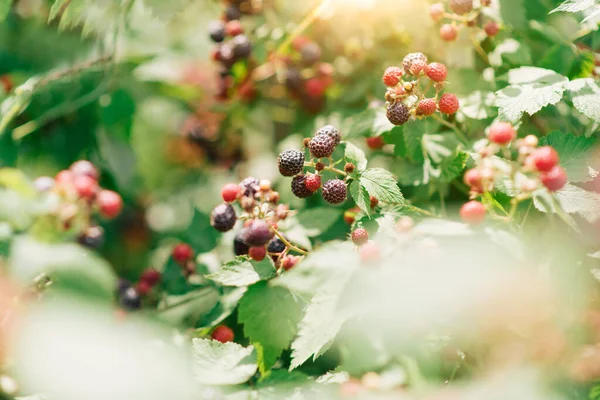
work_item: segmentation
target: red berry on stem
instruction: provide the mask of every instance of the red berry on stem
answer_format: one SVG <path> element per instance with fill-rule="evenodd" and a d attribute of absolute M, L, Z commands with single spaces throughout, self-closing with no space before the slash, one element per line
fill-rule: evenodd
<path fill-rule="evenodd" d="M 425 67 L 424 71 L 428 78 L 435 82 L 442 82 L 446 80 L 447 74 L 447 69 L 445 65 L 440 63 L 435 62 L 429 64 Z"/>
<path fill-rule="evenodd" d="M 458 110 L 460 106 L 458 99 L 455 94 L 446 93 L 441 96 L 438 103 L 438 107 L 440 112 L 446 114 L 455 114 Z"/>
<path fill-rule="evenodd" d="M 59 185 L 69 185 L 73 183 L 74 177 L 73 173 L 71 171 L 67 170 L 62 170 L 56 175 L 55 180 L 56 184 Z"/>
<path fill-rule="evenodd" d="M 460 215 L 463 220 L 464 221 L 471 224 L 478 224 L 484 221 L 486 212 L 484 205 L 480 202 L 476 201 L 469 201 L 462 206 L 460 210 Z"/>
<path fill-rule="evenodd" d="M 437 105 L 435 99 L 429 98 L 427 98 L 422 100 L 418 103 L 416 111 L 417 115 L 422 116 L 427 116 L 431 115 L 435 113 L 437 109 Z"/>
<path fill-rule="evenodd" d="M 234 332 L 228 327 L 224 325 L 220 325 L 215 328 L 211 334 L 211 338 L 218 341 L 222 343 L 232 342 L 234 339 Z"/>
<path fill-rule="evenodd" d="M 549 190 L 554 192 L 559 190 L 563 188 L 567 182 L 567 174 L 563 168 L 557 165 L 547 172 L 542 172 L 540 175 L 540 179 L 543 185 Z"/>
<path fill-rule="evenodd" d="M 309 191 L 314 192 L 318 190 L 321 186 L 321 176 L 316 174 L 308 174 L 306 177 L 304 182 L 306 187 Z"/>
<path fill-rule="evenodd" d="M 392 66 L 393 67 L 388 67 L 384 72 L 382 79 L 383 82 L 386 86 L 391 87 L 396 86 L 399 82 L 399 81 L 403 74 L 403 70 L 402 69 L 398 67 Z"/>
<path fill-rule="evenodd" d="M 458 35 L 458 31 L 456 27 L 450 24 L 445 24 L 440 27 L 440 36 L 442 40 L 447 41 L 455 41 Z"/>
<path fill-rule="evenodd" d="M 149 268 L 144 271 L 140 277 L 140 282 L 145 282 L 151 286 L 154 286 L 160 281 L 161 277 L 161 273 L 153 268 Z"/>
<path fill-rule="evenodd" d="M 75 176 L 73 181 L 73 185 L 79 196 L 84 199 L 92 199 L 97 192 L 99 188 L 98 184 L 96 180 L 86 175 L 78 175 L 80 176 Z"/>
<path fill-rule="evenodd" d="M 481 191 L 482 183 L 483 179 L 479 170 L 474 168 L 467 170 L 464 176 L 464 182 L 473 190 Z"/>
<path fill-rule="evenodd" d="M 173 260 L 182 265 L 191 259 L 194 255 L 194 251 L 189 245 L 184 243 L 180 243 L 175 246 L 172 251 Z"/>
<path fill-rule="evenodd" d="M 292 268 L 300 261 L 300 257 L 288 255 L 282 259 L 281 264 L 281 265 L 286 271 L 291 269 Z"/>
<path fill-rule="evenodd" d="M 436 3 L 432 5 L 431 4 L 429 11 L 430 17 L 436 22 L 442 19 L 445 12 L 445 8 L 443 3 Z"/>
<path fill-rule="evenodd" d="M 368 147 L 373 150 L 381 149 L 385 144 L 385 142 L 381 136 L 377 136 L 373 137 L 370 137 L 366 138 L 366 142 Z"/>
<path fill-rule="evenodd" d="M 351 235 L 351 239 L 353 243 L 359 246 L 363 245 L 368 242 L 369 238 L 369 236 L 367 230 L 363 228 L 358 228 L 353 231 Z"/>
<path fill-rule="evenodd" d="M 249 256 L 256 261 L 261 261 L 265 258 L 267 251 L 265 246 L 258 246 L 256 247 L 250 247 L 249 252 Z"/>
<path fill-rule="evenodd" d="M 484 27 L 484 30 L 488 36 L 492 37 L 497 35 L 500 29 L 499 25 L 497 22 L 493 21 L 488 21 Z"/>
<path fill-rule="evenodd" d="M 546 172 L 551 170 L 558 164 L 559 160 L 559 155 L 553 147 L 549 146 L 544 146 L 537 149 L 532 153 L 531 157 L 536 169 L 541 172 Z"/>
<path fill-rule="evenodd" d="M 516 132 L 511 124 L 503 122 L 495 122 L 490 128 L 488 135 L 489 140 L 494 143 L 501 145 L 505 145 L 511 142 L 516 136 Z"/>
<path fill-rule="evenodd" d="M 240 34 L 244 31 L 240 21 L 238 20 L 232 20 L 228 22 L 227 22 L 225 26 L 225 31 L 228 36 L 236 36 Z"/>
<path fill-rule="evenodd" d="M 152 289 L 153 286 L 149 284 L 150 283 L 144 281 L 140 281 L 136 286 L 137 292 L 141 295 L 145 295 L 149 293 Z"/>
<path fill-rule="evenodd" d="M 101 190 L 96 197 L 96 202 L 98 206 L 100 214 L 107 218 L 113 218 L 117 216 L 121 211 L 123 206 L 123 202 L 121 196 L 117 193 L 113 191 L 107 190 Z"/>
<path fill-rule="evenodd" d="M 304 89 L 307 95 L 311 97 L 321 97 L 324 95 L 327 85 L 325 81 L 321 79 L 317 78 L 310 78 L 305 81 L 304 85 Z"/>
<path fill-rule="evenodd" d="M 224 185 L 221 191 L 221 195 L 224 201 L 230 203 L 235 201 L 240 193 L 241 193 L 241 189 L 240 186 L 234 183 L 229 183 L 225 185 Z"/>
<path fill-rule="evenodd" d="M 90 162 L 86 160 L 81 160 L 74 163 L 70 166 L 70 170 L 74 176 L 79 176 L 84 175 L 94 179 L 94 180 L 98 180 L 99 176 L 99 173 L 95 166 Z"/>

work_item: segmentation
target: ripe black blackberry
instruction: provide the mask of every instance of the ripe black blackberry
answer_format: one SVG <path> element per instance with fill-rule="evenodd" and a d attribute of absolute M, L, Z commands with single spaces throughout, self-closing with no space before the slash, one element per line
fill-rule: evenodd
<path fill-rule="evenodd" d="M 295 91 L 300 91 L 303 86 L 303 79 L 301 74 L 299 70 L 295 68 L 289 68 L 286 72 L 285 83 L 286 87 L 290 90 Z"/>
<path fill-rule="evenodd" d="M 306 187 L 305 183 L 306 175 L 301 174 L 296 176 L 292 179 L 291 186 L 292 193 L 299 198 L 306 198 L 312 195 L 312 192 Z"/>
<path fill-rule="evenodd" d="M 231 5 L 226 8 L 225 13 L 225 19 L 228 21 L 241 19 L 241 13 L 240 8 L 234 5 Z"/>
<path fill-rule="evenodd" d="M 240 183 L 240 187 L 242 190 L 242 194 L 245 196 L 253 198 L 258 190 L 259 190 L 259 182 L 256 178 L 252 177 L 247 177 Z"/>
<path fill-rule="evenodd" d="M 209 35 L 211 39 L 215 42 L 219 43 L 224 41 L 226 35 L 225 30 L 225 25 L 222 21 L 214 20 L 216 21 L 211 21 L 209 25 Z"/>
<path fill-rule="evenodd" d="M 408 121 L 410 117 L 410 113 L 407 106 L 401 102 L 397 102 L 388 106 L 386 114 L 387 117 L 390 122 L 395 125 L 402 125 Z"/>
<path fill-rule="evenodd" d="M 246 229 L 243 229 L 237 233 L 233 241 L 233 246 L 234 254 L 237 256 L 243 255 L 247 255 L 249 250 L 249 246 L 244 242 L 244 237 Z"/>
<path fill-rule="evenodd" d="M 300 49 L 300 53 L 302 61 L 305 65 L 309 66 L 315 63 L 320 60 L 321 56 L 321 50 L 318 44 L 314 43 L 315 42 L 311 42 L 306 44 Z"/>
<path fill-rule="evenodd" d="M 236 60 L 236 56 L 234 51 L 234 47 L 229 43 L 224 43 L 219 49 L 219 60 L 223 65 L 227 67 L 231 67 L 235 62 Z"/>
<path fill-rule="evenodd" d="M 326 182 L 325 183 L 322 188 L 322 195 L 324 200 L 331 204 L 338 204 L 342 203 L 346 200 L 347 192 L 347 188 L 345 182 L 339 179 L 333 179 Z"/>
<path fill-rule="evenodd" d="M 322 158 L 331 156 L 335 148 L 335 139 L 327 135 L 317 135 L 311 139 L 308 145 L 311 155 L 316 158 Z"/>
<path fill-rule="evenodd" d="M 137 290 L 133 287 L 129 287 L 122 291 L 120 295 L 119 302 L 122 308 L 129 310 L 136 310 L 141 308 L 141 299 L 139 294 Z"/>
<path fill-rule="evenodd" d="M 274 234 L 269 227 L 265 221 L 257 219 L 251 221 L 245 229 L 244 228 L 243 240 L 248 246 L 253 247 L 264 246 L 274 235 Z"/>
<path fill-rule="evenodd" d="M 341 139 L 341 137 L 340 133 L 338 129 L 331 125 L 326 125 L 318 130 L 316 134 L 316 136 L 322 135 L 326 135 L 334 139 L 334 142 L 336 146 L 340 143 Z"/>
<path fill-rule="evenodd" d="M 216 229 L 221 232 L 225 232 L 231 230 L 234 226 L 237 220 L 234 208 L 229 204 L 220 204 L 214 208 L 211 214 L 210 221 L 212 226 Z"/>
<path fill-rule="evenodd" d="M 285 250 L 286 246 L 283 241 L 279 238 L 275 237 L 269 241 L 267 248 L 268 253 L 281 253 Z"/>
<path fill-rule="evenodd" d="M 250 41 L 246 35 L 241 34 L 234 37 L 231 41 L 233 48 L 233 52 L 236 59 L 242 59 L 246 58 L 250 55 L 252 50 L 252 46 Z"/>
<path fill-rule="evenodd" d="M 473 0 L 449 0 L 449 8 L 455 13 L 461 15 L 465 14 L 473 10 Z"/>
<path fill-rule="evenodd" d="M 279 172 L 284 176 L 288 177 L 296 175 L 302 171 L 304 166 L 305 157 L 304 153 L 298 150 L 292 149 L 288 149 L 281 152 L 278 157 L 278 164 Z"/>
<path fill-rule="evenodd" d="M 104 241 L 104 232 L 102 228 L 98 226 L 91 226 L 84 231 L 78 238 L 78 242 L 82 245 L 89 248 L 94 249 L 99 249 L 102 245 Z"/>

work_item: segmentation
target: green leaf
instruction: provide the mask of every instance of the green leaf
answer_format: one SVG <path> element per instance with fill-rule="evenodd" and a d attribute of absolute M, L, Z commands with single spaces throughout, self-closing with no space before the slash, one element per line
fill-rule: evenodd
<path fill-rule="evenodd" d="M 357 180 L 353 180 L 349 186 L 349 190 L 352 197 L 355 202 L 360 209 L 369 217 L 371 212 L 370 203 L 370 198 L 369 194 L 365 188 Z"/>
<path fill-rule="evenodd" d="M 583 136 L 576 136 L 572 134 L 555 131 L 541 139 L 541 144 L 552 146 L 558 153 L 560 157 L 560 163 L 567 173 L 568 178 L 570 182 L 583 182 L 591 180 L 593 178 L 590 174 L 590 152 L 594 149 L 597 142 L 596 137 L 587 138 Z"/>
<path fill-rule="evenodd" d="M 7 16 L 12 6 L 13 0 L 0 0 L 0 22 L 4 20 Z"/>
<path fill-rule="evenodd" d="M 521 30 L 527 28 L 528 21 L 525 9 L 525 0 L 500 0 L 500 13 L 503 20 L 505 24 Z"/>
<path fill-rule="evenodd" d="M 256 372 L 257 368 L 255 352 L 253 346 L 245 347 L 233 342 L 221 343 L 215 340 L 196 338 L 192 340 L 194 365 L 195 380 L 204 385 L 234 385 L 243 383 L 249 380 Z"/>
<path fill-rule="evenodd" d="M 576 56 L 571 68 L 568 74 L 569 79 L 585 78 L 591 76 L 595 67 L 595 57 L 593 52 L 589 51 L 580 51 Z"/>
<path fill-rule="evenodd" d="M 572 99 L 574 107 L 589 118 L 596 122 L 600 122 L 600 88 L 593 78 L 587 78 L 583 79 L 577 79 L 572 81 L 567 84 L 567 89 Z"/>
<path fill-rule="evenodd" d="M 343 211 L 338 209 L 334 209 L 330 207 L 316 207 L 318 208 L 303 209 L 298 212 L 297 217 L 298 222 L 307 229 L 314 229 L 318 231 L 318 234 L 325 232 L 341 217 Z"/>
<path fill-rule="evenodd" d="M 420 124 L 414 123 L 406 125 L 403 131 L 404 142 L 406 147 L 406 156 L 415 162 L 419 163 L 423 163 L 425 157 L 423 153 L 422 139 L 425 133 L 424 126 L 426 124 Z"/>
<path fill-rule="evenodd" d="M 231 315 L 236 308 L 240 300 L 246 291 L 247 287 L 240 287 L 238 288 L 226 288 L 220 298 L 217 304 L 209 311 L 200 318 L 196 324 L 196 328 L 200 329 L 207 328 L 211 328 L 217 325 Z"/>
<path fill-rule="evenodd" d="M 368 136 L 379 136 L 391 130 L 395 127 L 387 118 L 385 108 L 368 108 L 368 109 L 358 114 L 352 118 L 351 128 L 345 136 L 347 138 L 352 138 Z"/>
<path fill-rule="evenodd" d="M 518 122 L 524 113 L 531 115 L 536 113 L 546 106 L 555 104 L 561 100 L 569 79 L 553 71 L 534 67 L 522 67 L 509 71 L 509 86 L 497 92 L 496 104 L 499 108 L 499 118 L 506 121 L 514 123 Z"/>
<path fill-rule="evenodd" d="M 346 146 L 345 151 L 345 157 L 349 163 L 350 162 L 355 165 L 359 173 L 365 170 L 367 165 L 367 160 L 365 155 L 363 151 L 359 148 L 350 142 L 346 142 L 345 145 Z"/>
<path fill-rule="evenodd" d="M 265 282 L 260 282 L 250 287 L 240 302 L 238 312 L 238 321 L 244 325 L 244 334 L 257 348 L 260 370 L 263 375 L 271 368 L 284 349 L 288 347 L 296 333 L 297 325 L 301 318 L 302 304 L 286 288 L 279 286 L 270 286 Z"/>
<path fill-rule="evenodd" d="M 493 115 L 494 113 L 491 108 L 494 103 L 495 97 L 493 93 L 488 91 L 474 91 L 469 96 L 460 99 L 460 112 L 468 118 L 478 120 L 486 119 Z"/>
<path fill-rule="evenodd" d="M 48 20 L 50 22 L 57 18 L 60 18 L 59 29 L 73 29 L 79 26 L 83 26 L 82 35 L 86 36 L 93 32 L 104 33 L 108 33 L 114 26 L 119 16 L 121 1 L 115 0 L 93 1 L 95 0 L 55 0 L 50 10 Z"/>
<path fill-rule="evenodd" d="M 276 276 L 276 269 L 270 257 L 267 257 L 263 260 L 259 262 L 251 261 L 245 257 L 239 257 L 234 260 L 226 263 L 216 272 L 205 277 L 225 286 L 230 286 L 239 287 L 251 285 L 262 280 L 267 280 Z"/>
<path fill-rule="evenodd" d="M 292 344 L 292 358 L 290 369 L 291 371 L 307 361 L 312 355 L 313 361 L 328 350 L 346 318 L 337 312 L 337 304 L 344 287 L 344 283 L 340 282 L 337 286 L 322 290 L 314 296 L 308 306 L 300 324 L 299 329 L 298 336 Z"/>
<path fill-rule="evenodd" d="M 566 0 L 560 5 L 556 8 L 551 11 L 550 14 L 557 12 L 568 12 L 573 13 L 587 10 L 600 4 L 597 0 Z"/>
<path fill-rule="evenodd" d="M 594 223 L 600 219 L 600 193 L 587 191 L 577 186 L 567 184 L 565 187 L 556 193 L 556 198 L 561 208 L 566 212 L 570 214 L 577 213 L 589 222 Z"/>
<path fill-rule="evenodd" d="M 405 141 L 404 139 L 403 126 L 398 126 L 391 130 L 386 132 L 382 134 L 385 143 L 394 145 L 394 149 L 393 152 L 394 156 L 399 157 L 405 157 L 407 152 Z"/>
<path fill-rule="evenodd" d="M 373 168 L 365 171 L 360 177 L 360 185 L 365 188 L 369 195 L 376 197 L 379 201 L 392 204 L 402 203 L 404 202 L 404 198 L 391 172 L 381 168 Z"/>
<path fill-rule="evenodd" d="M 22 196 L 29 198 L 35 197 L 36 192 L 33 186 L 22 171 L 14 168 L 0 168 L 0 186 L 2 186 L 18 193 Z"/>
<path fill-rule="evenodd" d="M 491 66 L 500 67 L 505 63 L 509 66 L 513 66 L 528 65 L 532 63 L 530 49 L 524 44 L 512 38 L 509 38 L 498 44 L 493 51 L 489 53 L 489 58 Z"/>
<path fill-rule="evenodd" d="M 444 159 L 440 165 L 441 173 L 439 179 L 443 182 L 450 182 L 459 176 L 464 169 L 466 165 L 468 158 L 468 154 L 464 152 L 458 151 L 454 156 L 450 157 Z"/>

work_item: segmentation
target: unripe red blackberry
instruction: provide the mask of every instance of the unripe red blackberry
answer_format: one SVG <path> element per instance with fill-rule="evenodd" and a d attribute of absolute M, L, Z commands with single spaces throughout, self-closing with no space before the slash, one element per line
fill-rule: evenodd
<path fill-rule="evenodd" d="M 422 116 L 427 116 L 431 115 L 435 113 L 437 109 L 437 105 L 435 99 L 431 98 L 427 98 L 420 101 L 417 106 L 416 113 L 417 115 Z"/>
<path fill-rule="evenodd" d="M 300 257 L 296 256 L 288 255 L 282 259 L 281 262 L 281 267 L 285 270 L 287 271 L 294 267 L 300 261 Z"/>
<path fill-rule="evenodd" d="M 446 80 L 447 74 L 447 69 L 445 65 L 440 63 L 435 62 L 427 65 L 424 69 L 424 71 L 428 78 L 435 82 L 442 82 Z"/>
<path fill-rule="evenodd" d="M 233 37 L 243 33 L 243 28 L 240 21 L 238 20 L 234 20 L 227 22 L 225 26 L 225 31 L 227 35 Z"/>
<path fill-rule="evenodd" d="M 511 124 L 503 122 L 495 122 L 490 128 L 488 133 L 488 137 L 491 142 L 501 145 L 506 145 L 516 138 L 516 132 L 514 128 Z"/>
<path fill-rule="evenodd" d="M 268 224 L 264 221 L 259 219 L 255 219 L 250 221 L 244 230 L 243 241 L 251 247 L 263 246 L 269 242 L 274 235 L 273 231 L 269 228 Z"/>
<path fill-rule="evenodd" d="M 385 142 L 381 136 L 376 136 L 374 137 L 370 137 L 366 138 L 366 142 L 368 147 L 373 150 L 377 150 L 382 148 L 385 144 Z"/>
<path fill-rule="evenodd" d="M 101 190 L 96 196 L 95 200 L 99 210 L 100 214 L 109 219 L 114 218 L 121 212 L 123 205 L 123 201 L 120 195 L 114 191 L 106 190 Z"/>
<path fill-rule="evenodd" d="M 484 30 L 488 36 L 492 37 L 496 36 L 499 32 L 500 28 L 498 23 L 494 21 L 488 21 L 484 27 Z"/>
<path fill-rule="evenodd" d="M 347 190 L 346 183 L 339 179 L 332 179 L 324 183 L 322 189 L 322 196 L 324 200 L 331 204 L 338 204 L 343 203 L 346 199 L 347 194 Z"/>
<path fill-rule="evenodd" d="M 288 149 L 281 152 L 278 157 L 278 165 L 279 171 L 282 175 L 287 177 L 296 175 L 302 171 L 304 167 L 305 157 L 304 153 L 298 150 L 292 149 Z"/>
<path fill-rule="evenodd" d="M 146 283 L 151 287 L 155 286 L 160 281 L 161 277 L 161 273 L 153 268 L 149 268 L 144 271 L 143 272 L 140 277 L 140 282 L 144 282 Z"/>
<path fill-rule="evenodd" d="M 390 104 L 387 109 L 386 115 L 389 121 L 393 124 L 398 126 L 404 124 L 408 121 L 410 117 L 410 113 L 408 107 L 404 103 L 400 102 L 395 102 L 397 103 Z"/>
<path fill-rule="evenodd" d="M 304 91 L 309 98 L 319 98 L 323 96 L 327 87 L 326 81 L 323 79 L 314 77 L 307 79 L 304 83 Z"/>
<path fill-rule="evenodd" d="M 483 182 L 483 178 L 479 170 L 475 168 L 467 170 L 464 176 L 464 182 L 473 190 L 480 192 L 482 191 Z"/>
<path fill-rule="evenodd" d="M 92 199 L 96 194 L 99 189 L 98 184 L 96 180 L 86 175 L 76 175 L 73 181 L 73 185 L 76 191 L 80 198 L 85 199 Z"/>
<path fill-rule="evenodd" d="M 175 262 L 182 265 L 191 259 L 194 255 L 194 251 L 189 245 L 184 243 L 180 243 L 175 246 L 172 251 L 172 256 Z"/>
<path fill-rule="evenodd" d="M 214 208 L 211 214 L 210 221 L 212 226 L 216 229 L 221 232 L 225 232 L 231 230 L 234 226 L 237 220 L 236 214 L 234 208 L 229 204 L 220 204 Z"/>
<path fill-rule="evenodd" d="M 243 195 L 251 198 L 255 198 L 254 197 L 256 193 L 259 189 L 259 182 L 256 178 L 252 177 L 247 177 L 241 182 L 239 186 L 240 186 Z"/>
<path fill-rule="evenodd" d="M 466 14 L 473 10 L 473 0 L 449 0 L 449 6 L 450 10 L 457 14 L 462 15 Z"/>
<path fill-rule="evenodd" d="M 283 241 L 279 238 L 277 237 L 273 237 L 269 242 L 267 247 L 267 251 L 270 253 L 274 253 L 278 254 L 283 252 L 286 248 L 286 246 Z"/>
<path fill-rule="evenodd" d="M 454 94 L 446 93 L 440 97 L 438 104 L 439 111 L 442 113 L 452 115 L 450 114 L 455 114 L 458 110 L 460 106 L 458 98 Z"/>
<path fill-rule="evenodd" d="M 440 21 L 443 17 L 445 12 L 445 8 L 443 3 L 436 3 L 432 5 L 431 4 L 429 11 L 430 16 L 435 22 Z"/>
<path fill-rule="evenodd" d="M 90 162 L 86 160 L 80 160 L 72 164 L 69 169 L 73 174 L 75 176 L 79 176 L 84 175 L 89 177 L 97 181 L 99 177 L 99 173 L 95 166 Z"/>
<path fill-rule="evenodd" d="M 337 146 L 341 141 L 341 135 L 338 129 L 331 125 L 326 125 L 321 128 L 316 132 L 315 136 L 324 135 L 326 135 L 334 139 L 334 144 Z"/>
<path fill-rule="evenodd" d="M 386 86 L 391 87 L 396 86 L 401 78 L 403 74 L 403 70 L 401 68 L 394 66 L 392 66 L 387 68 L 384 72 L 382 79 L 383 82 Z"/>
<path fill-rule="evenodd" d="M 311 139 L 308 146 L 310 152 L 313 157 L 318 158 L 323 158 L 331 156 L 335 148 L 335 139 L 327 135 L 317 135 Z"/>
<path fill-rule="evenodd" d="M 559 161 L 559 155 L 553 147 L 549 146 L 542 146 L 534 151 L 531 156 L 536 169 L 541 172 L 545 172 L 549 171 L 557 165 Z"/>
<path fill-rule="evenodd" d="M 244 228 L 235 235 L 233 242 L 233 250 L 235 255 L 238 256 L 243 255 L 247 255 L 249 250 L 249 246 L 245 243 L 243 238 L 245 234 L 245 228 Z"/>
<path fill-rule="evenodd" d="M 305 180 L 305 185 L 308 190 L 312 192 L 316 192 L 321 186 L 321 176 L 316 174 L 307 174 Z"/>
<path fill-rule="evenodd" d="M 449 24 L 445 24 L 440 27 L 440 31 L 439 31 L 441 39 L 448 42 L 456 40 L 458 36 L 458 32 L 457 28 L 453 25 Z"/>
<path fill-rule="evenodd" d="M 221 191 L 221 195 L 224 201 L 229 203 L 234 202 L 237 198 L 241 191 L 240 186 L 234 183 L 229 183 L 225 185 L 224 185 Z"/>
<path fill-rule="evenodd" d="M 403 67 L 405 72 L 415 75 L 418 75 L 425 66 L 427 65 L 428 61 L 427 57 L 423 53 L 417 52 L 419 53 L 410 53 L 405 56 L 403 60 Z"/>
<path fill-rule="evenodd" d="M 257 261 L 261 261 L 266 257 L 267 251 L 264 245 L 263 246 L 259 246 L 251 247 L 250 246 L 248 254 L 253 260 Z"/>
<path fill-rule="evenodd" d="M 234 333 L 229 327 L 222 325 L 220 325 L 215 328 L 211 334 L 211 338 L 222 343 L 232 342 L 234 339 Z"/>
<path fill-rule="evenodd" d="M 485 207 L 481 202 L 475 201 L 474 200 L 466 203 L 461 207 L 460 211 L 460 215 L 463 220 L 464 221 L 471 224 L 479 224 L 484 221 L 486 212 Z"/>
<path fill-rule="evenodd" d="M 352 232 L 351 237 L 352 242 L 357 245 L 360 246 L 368 242 L 369 238 L 369 236 L 367 230 L 363 228 L 357 228 Z"/>
<path fill-rule="evenodd" d="M 292 179 L 291 186 L 292 193 L 299 198 L 306 198 L 312 195 L 312 192 L 305 186 L 306 175 L 302 174 L 296 176 Z"/>
<path fill-rule="evenodd" d="M 556 164 L 550 171 L 540 173 L 540 179 L 543 185 L 549 190 L 554 192 L 559 190 L 563 188 L 567 182 L 567 175 L 564 169 Z"/>

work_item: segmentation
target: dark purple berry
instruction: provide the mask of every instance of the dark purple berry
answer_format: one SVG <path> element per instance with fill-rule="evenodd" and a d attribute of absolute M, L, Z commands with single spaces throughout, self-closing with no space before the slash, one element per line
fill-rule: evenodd
<path fill-rule="evenodd" d="M 331 156 L 335 148 L 335 139 L 327 135 L 317 135 L 311 139 L 308 145 L 311 155 L 316 158 L 322 158 Z"/>
<path fill-rule="evenodd" d="M 234 37 L 231 41 L 233 48 L 234 57 L 237 59 L 242 59 L 246 58 L 250 55 L 252 50 L 252 46 L 250 41 L 246 35 L 241 34 Z"/>
<path fill-rule="evenodd" d="M 302 76 L 299 70 L 295 68 L 289 68 L 286 72 L 285 83 L 287 88 L 293 91 L 300 91 L 303 87 L 303 81 Z"/>
<path fill-rule="evenodd" d="M 127 310 L 136 310 L 141 308 L 141 299 L 139 294 L 137 290 L 133 287 L 129 287 L 122 292 L 119 300 L 121 307 Z"/>
<path fill-rule="evenodd" d="M 347 188 L 345 182 L 339 179 L 333 179 L 328 181 L 323 184 L 322 191 L 322 195 L 324 200 L 331 204 L 338 204 L 342 203 L 346 200 L 347 192 Z"/>
<path fill-rule="evenodd" d="M 292 179 L 291 186 L 292 193 L 299 198 L 306 198 L 312 195 L 312 192 L 306 187 L 305 183 L 306 175 L 301 174 L 296 176 Z"/>
<path fill-rule="evenodd" d="M 256 219 L 250 222 L 244 231 L 243 240 L 248 246 L 253 247 L 264 246 L 272 238 L 274 234 L 269 227 L 265 221 Z"/>
<path fill-rule="evenodd" d="M 226 8 L 225 13 L 225 17 L 227 21 L 236 20 L 240 19 L 241 15 L 241 12 L 239 8 L 234 5 L 231 5 Z"/>
<path fill-rule="evenodd" d="M 104 241 L 104 232 L 102 228 L 98 226 L 91 226 L 82 234 L 78 238 L 78 242 L 82 245 L 89 248 L 93 249 L 97 249 L 101 247 Z"/>
<path fill-rule="evenodd" d="M 335 145 L 339 144 L 341 140 L 341 136 L 339 130 L 333 126 L 331 125 L 326 125 L 318 130 L 316 133 L 316 136 L 322 135 L 326 135 L 334 139 Z"/>
<path fill-rule="evenodd" d="M 278 157 L 278 166 L 279 170 L 282 175 L 287 177 L 296 175 L 302 171 L 304 166 L 305 157 L 304 153 L 298 150 L 292 149 L 287 149 L 280 153 Z"/>
<path fill-rule="evenodd" d="M 117 284 L 117 288 L 116 292 L 118 297 L 120 298 L 125 291 L 131 287 L 132 287 L 132 285 L 130 281 L 122 278 L 119 278 Z"/>
<path fill-rule="evenodd" d="M 300 51 L 301 58 L 303 63 L 308 66 L 312 65 L 320 60 L 321 56 L 321 50 L 318 44 L 313 42 L 309 42 L 303 46 Z"/>
<path fill-rule="evenodd" d="M 228 67 L 232 66 L 236 62 L 236 58 L 233 46 L 229 43 L 224 43 L 219 49 L 219 59 L 224 66 Z"/>
<path fill-rule="evenodd" d="M 406 105 L 401 102 L 397 102 L 388 106 L 386 115 L 388 119 L 392 124 L 397 125 L 402 125 L 408 121 L 410 117 L 410 112 Z"/>
<path fill-rule="evenodd" d="M 246 229 L 244 229 L 239 232 L 236 235 L 233 242 L 233 246 L 234 254 L 237 256 L 243 255 L 247 255 L 249 250 L 249 246 L 244 242 L 244 237 Z"/>
<path fill-rule="evenodd" d="M 275 237 L 268 243 L 267 250 L 270 253 L 282 253 L 286 248 L 287 247 L 281 239 L 277 237 Z"/>
<path fill-rule="evenodd" d="M 224 41 L 226 35 L 225 30 L 225 25 L 222 21 L 214 20 L 209 23 L 209 35 L 211 39 L 215 42 L 219 43 L 223 41 Z"/>
<path fill-rule="evenodd" d="M 214 208 L 211 214 L 211 225 L 216 229 L 221 232 L 225 232 L 231 230 L 234 226 L 237 220 L 234 208 L 229 204 L 220 204 Z"/>
<path fill-rule="evenodd" d="M 256 193 L 259 189 L 259 182 L 256 178 L 252 177 L 247 177 L 240 183 L 240 187 L 243 195 L 251 198 L 255 198 L 254 197 Z"/>

